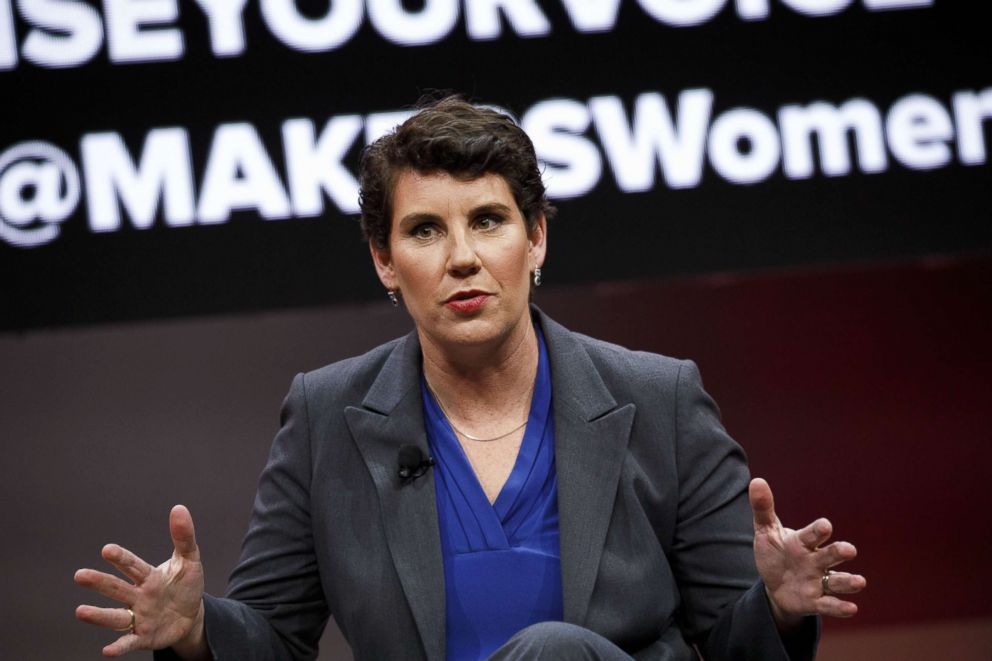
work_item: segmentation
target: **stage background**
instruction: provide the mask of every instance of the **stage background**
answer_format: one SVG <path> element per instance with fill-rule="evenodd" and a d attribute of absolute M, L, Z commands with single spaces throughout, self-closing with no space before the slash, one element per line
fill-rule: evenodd
<path fill-rule="evenodd" d="M 830 515 L 840 536 L 857 543 L 870 585 L 855 621 L 827 624 L 821 659 L 982 659 L 992 643 L 991 571 L 987 565 L 992 387 L 992 234 L 988 204 L 992 85 L 988 42 L 973 3 L 877 0 L 648 0 L 600 3 L 456 0 L 248 1 L 240 14 L 232 3 L 113 0 L 107 2 L 0 0 L 0 278 L 0 397 L 5 593 L 0 599 L 0 650 L 16 659 L 96 659 L 108 635 L 73 621 L 73 607 L 89 598 L 70 581 L 76 567 L 99 565 L 99 546 L 114 540 L 157 562 L 168 554 L 167 509 L 181 501 L 195 514 L 211 592 L 220 593 L 234 563 L 282 398 L 293 374 L 366 350 L 409 329 L 409 317 L 385 303 L 355 224 L 354 175 L 360 146 L 392 125 L 425 89 L 451 88 L 511 111 L 534 138 L 560 217 L 551 225 L 546 280 L 535 301 L 564 325 L 630 347 L 696 359 L 732 433 L 748 449 L 753 472 L 770 480 L 788 525 Z M 321 658 L 347 658 L 346 648 L 331 626 Z"/>

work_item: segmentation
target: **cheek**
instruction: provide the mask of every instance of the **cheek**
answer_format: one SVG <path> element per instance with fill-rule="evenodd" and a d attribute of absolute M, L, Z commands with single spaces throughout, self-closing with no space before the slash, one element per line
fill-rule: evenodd
<path fill-rule="evenodd" d="M 404 255 L 402 259 L 395 260 L 398 283 L 407 295 L 408 299 L 414 299 L 419 295 L 431 292 L 436 286 L 439 280 L 437 264 L 429 255 L 417 254 L 419 255 Z M 416 303 L 416 299 L 410 302 Z"/>
<path fill-rule="evenodd" d="M 504 283 L 511 284 L 516 288 L 520 288 L 520 283 L 525 283 L 529 277 L 529 266 L 528 253 L 517 250 L 512 251 L 508 251 L 499 262 L 499 277 Z"/>

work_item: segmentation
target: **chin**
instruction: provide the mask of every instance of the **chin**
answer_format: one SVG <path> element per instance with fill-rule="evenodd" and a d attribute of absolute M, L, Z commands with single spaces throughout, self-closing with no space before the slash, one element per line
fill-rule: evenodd
<path fill-rule="evenodd" d="M 470 324 L 476 328 L 470 328 L 464 327 L 456 329 L 452 329 L 443 336 L 444 341 L 460 346 L 481 346 L 498 340 L 506 334 L 501 333 L 487 324 L 476 324 L 473 320 L 464 325 L 466 326 Z"/>
<path fill-rule="evenodd" d="M 449 345 L 453 347 L 479 347 L 497 343 L 512 334 L 513 324 L 507 324 L 502 320 L 490 319 L 485 314 L 474 318 L 462 319 L 445 324 L 432 334 L 439 345 Z"/>

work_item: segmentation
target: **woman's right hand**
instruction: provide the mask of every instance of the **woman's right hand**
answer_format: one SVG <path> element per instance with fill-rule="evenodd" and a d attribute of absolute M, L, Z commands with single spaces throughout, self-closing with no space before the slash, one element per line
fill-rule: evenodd
<path fill-rule="evenodd" d="M 102 557 L 128 578 L 130 582 L 114 575 L 90 569 L 80 569 L 74 574 L 76 583 L 123 604 L 124 608 L 104 608 L 81 604 L 76 610 L 76 617 L 83 621 L 124 633 L 117 640 L 103 648 L 103 655 L 114 657 L 136 650 L 152 650 L 172 647 L 184 659 L 210 658 L 204 635 L 203 573 L 191 515 L 183 505 L 177 505 L 170 512 L 170 531 L 175 549 L 171 558 L 157 567 L 153 567 L 131 552 L 115 544 L 109 544 L 102 548 Z"/>

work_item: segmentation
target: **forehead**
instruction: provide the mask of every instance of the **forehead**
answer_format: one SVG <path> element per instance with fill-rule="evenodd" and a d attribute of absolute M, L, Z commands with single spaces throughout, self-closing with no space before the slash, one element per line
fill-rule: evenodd
<path fill-rule="evenodd" d="M 501 175 L 489 173 L 473 179 L 463 179 L 446 172 L 424 173 L 408 169 L 400 173 L 393 190 L 393 222 L 411 214 L 435 215 L 443 218 L 454 215 L 466 214 L 476 208 L 488 205 L 501 204 L 515 210 L 516 204 L 510 187 Z"/>

